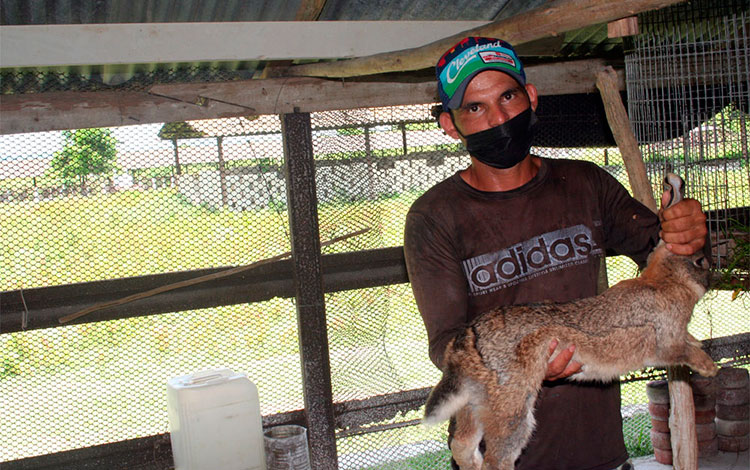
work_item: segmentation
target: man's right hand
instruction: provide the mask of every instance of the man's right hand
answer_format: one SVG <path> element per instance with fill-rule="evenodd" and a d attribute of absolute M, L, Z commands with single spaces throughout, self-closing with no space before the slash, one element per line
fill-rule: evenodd
<path fill-rule="evenodd" d="M 547 381 L 553 381 L 566 378 L 580 371 L 582 367 L 581 363 L 572 360 L 575 350 L 575 345 L 572 345 L 561 351 L 555 358 L 548 362 L 548 365 L 544 380 Z M 559 343 L 557 340 L 552 340 L 549 345 L 548 353 L 550 358 L 556 349 Z"/>

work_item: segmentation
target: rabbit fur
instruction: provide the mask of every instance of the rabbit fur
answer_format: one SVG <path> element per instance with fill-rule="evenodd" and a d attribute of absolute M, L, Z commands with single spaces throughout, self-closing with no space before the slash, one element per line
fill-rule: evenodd
<path fill-rule="evenodd" d="M 456 416 L 456 426 L 450 448 L 461 470 L 510 470 L 531 436 L 535 425 L 533 410 L 550 359 L 548 348 L 552 339 L 560 342 L 552 357 L 571 344 L 577 346 L 572 359 L 583 364 L 581 371 L 568 379 L 582 381 L 611 381 L 631 371 L 650 366 L 685 365 L 704 376 L 715 376 L 718 368 L 687 329 L 695 304 L 708 290 L 709 262 L 699 254 L 689 257 L 672 254 L 661 240 L 649 257 L 647 265 L 639 277 L 619 282 L 598 296 L 565 303 L 544 303 L 501 307 L 482 314 L 448 343 L 444 357 L 443 376 L 427 398 L 424 421 L 428 426 Z M 670 173 L 664 181 L 671 200 L 663 205 L 667 207 L 681 200 L 683 180 Z M 483 456 L 478 449 L 482 438 L 487 446 Z"/>

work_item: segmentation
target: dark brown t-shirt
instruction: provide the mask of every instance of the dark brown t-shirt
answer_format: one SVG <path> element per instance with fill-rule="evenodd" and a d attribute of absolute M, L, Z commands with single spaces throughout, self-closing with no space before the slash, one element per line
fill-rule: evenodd
<path fill-rule="evenodd" d="M 457 174 L 431 188 L 413 204 L 407 216 L 405 234 L 405 256 L 411 285 L 428 333 L 431 360 L 439 367 L 445 346 L 453 335 L 479 314 L 497 306 L 546 301 L 563 302 L 595 295 L 600 261 L 605 254 L 625 254 L 642 266 L 658 240 L 659 222 L 655 214 L 631 197 L 613 177 L 592 163 L 542 158 L 538 174 L 524 186 L 508 192 L 482 192 L 471 187 Z M 537 403 L 535 434 L 515 467 L 523 469 L 612 469 L 627 459 L 622 436 L 619 384 L 579 384 L 562 382 L 544 386 Z"/>

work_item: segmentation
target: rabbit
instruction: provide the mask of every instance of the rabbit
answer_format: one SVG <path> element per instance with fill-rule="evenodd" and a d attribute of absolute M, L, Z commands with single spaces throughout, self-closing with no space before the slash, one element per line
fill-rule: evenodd
<path fill-rule="evenodd" d="M 456 427 L 450 447 L 454 458 L 462 470 L 512 470 L 517 458 L 529 440 L 535 425 L 533 410 L 550 359 L 548 348 L 553 339 L 560 343 L 553 357 L 568 344 L 577 346 L 572 359 L 583 364 L 581 371 L 568 379 L 582 381 L 611 381 L 631 371 L 650 366 L 687 365 L 702 376 L 716 376 L 718 368 L 687 329 L 695 304 L 706 293 L 709 283 L 709 263 L 700 253 L 690 257 L 672 254 L 661 239 L 648 258 L 647 266 L 639 277 L 621 281 L 598 296 L 564 303 L 543 303 L 500 307 L 483 314 L 455 336 L 446 347 L 442 378 L 427 397 L 423 422 L 429 426 L 456 416 Z M 682 200 L 683 179 L 669 173 L 665 179 L 665 208 Z M 487 446 L 483 456 L 478 449 L 482 438 Z"/>

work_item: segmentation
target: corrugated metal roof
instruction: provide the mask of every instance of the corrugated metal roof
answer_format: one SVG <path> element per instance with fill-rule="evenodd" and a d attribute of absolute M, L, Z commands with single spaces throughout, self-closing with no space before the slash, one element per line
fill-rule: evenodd
<path fill-rule="evenodd" d="M 0 0 L 0 25 L 205 22 L 266 21 L 287 21 L 303 19 L 336 20 L 464 20 L 492 21 L 512 16 L 544 4 L 547 0 L 423 0 L 330 0 L 317 2 L 305 0 L 53 0 Z M 0 69 L 0 93 L 23 93 L 65 90 L 144 89 L 156 83 L 219 81 L 254 78 L 268 63 L 264 61 L 134 64 L 77 66 L 27 69 Z M 566 34 L 550 49 L 544 53 L 556 58 L 576 58 L 607 55 L 622 55 L 622 44 L 619 39 L 607 39 L 606 26 L 596 25 Z"/>
<path fill-rule="evenodd" d="M 446 1 L 424 0 L 327 0 L 319 19 L 324 20 L 485 20 L 489 21 L 511 16 L 516 13 L 537 7 L 543 4 L 548 0 L 460 0 Z"/>
<path fill-rule="evenodd" d="M 0 15 L 0 25 L 76 24 L 137 23 L 183 22 L 273 21 L 292 21 L 303 0 L 268 0 L 262 1 L 230 0 L 1 0 L 0 5 L 2 11 Z"/>
<path fill-rule="evenodd" d="M 188 22 L 271 21 L 292 21 L 303 4 L 302 0 L 79 0 L 1 0 L 0 5 L 0 25 L 69 24 Z M 441 0 L 326 0 L 318 17 L 304 19 L 335 20 L 492 20 L 511 16 L 544 4 L 549 0 L 455 0 L 448 2 Z"/>

